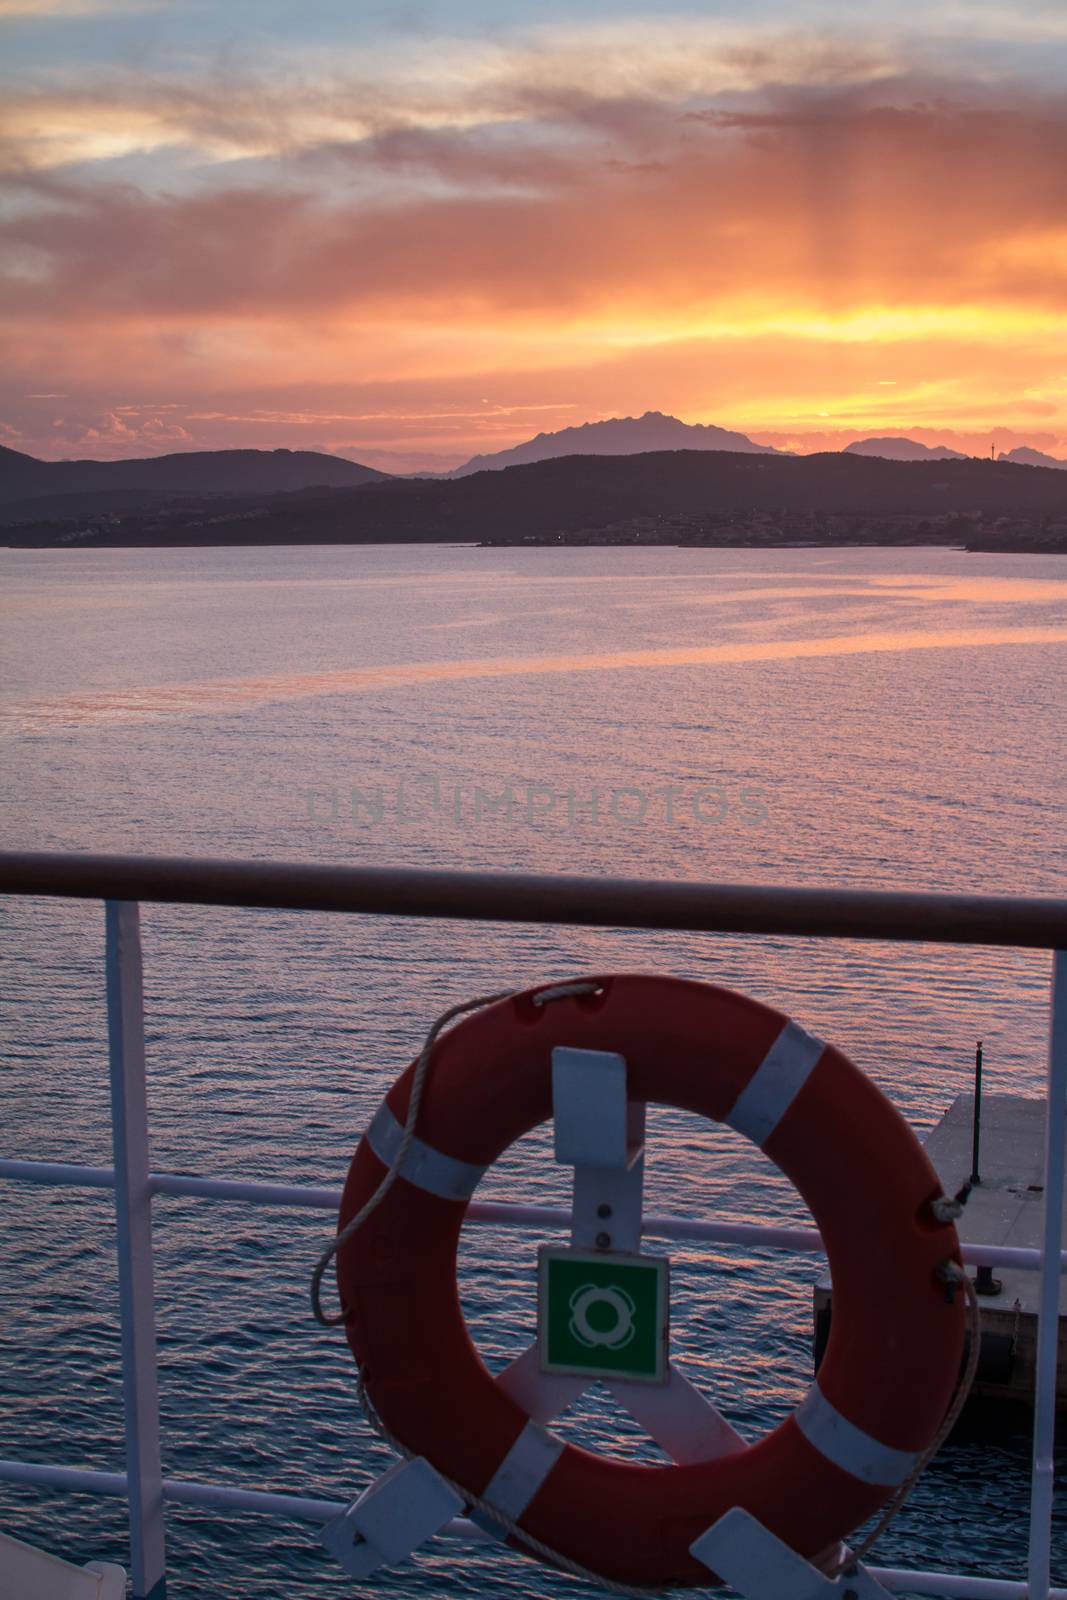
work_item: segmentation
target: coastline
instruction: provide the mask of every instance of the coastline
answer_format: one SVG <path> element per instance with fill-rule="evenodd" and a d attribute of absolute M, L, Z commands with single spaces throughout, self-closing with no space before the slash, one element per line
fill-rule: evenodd
<path fill-rule="evenodd" d="M 676 540 L 641 540 L 630 538 L 588 538 L 537 536 L 490 539 L 403 539 L 383 537 L 340 540 L 292 537 L 238 541 L 223 539 L 209 541 L 180 538 L 169 540 L 129 540 L 114 538 L 60 538 L 52 541 L 5 538 L 0 531 L 0 550 L 48 552 L 58 554 L 103 550 L 258 549 L 338 546 L 467 548 L 480 550 L 621 548 L 647 551 L 654 549 L 854 550 L 907 549 L 952 550 L 976 554 L 1030 555 L 1067 555 L 1067 537 L 1047 542 L 1032 540 L 1000 541 L 918 538 L 901 539 L 779 540 L 735 538 L 714 541 Z"/>
<path fill-rule="evenodd" d="M 0 540 L 15 547 L 190 547 L 325 544 L 479 544 L 490 547 L 596 546 L 770 548 L 934 545 L 997 552 L 1060 553 L 1067 551 L 1067 472 L 969 460 L 931 463 L 834 454 L 795 458 L 692 451 L 613 457 L 565 457 L 447 480 L 392 480 L 345 489 L 308 487 L 298 492 L 238 494 L 120 491 L 5 501 L 0 508 Z"/>

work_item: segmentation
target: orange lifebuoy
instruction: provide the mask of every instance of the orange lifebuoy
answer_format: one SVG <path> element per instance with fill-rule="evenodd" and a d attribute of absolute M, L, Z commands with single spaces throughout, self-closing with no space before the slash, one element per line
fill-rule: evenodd
<path fill-rule="evenodd" d="M 337 1251 L 338 1284 L 350 1343 L 375 1408 L 394 1437 L 474 1495 L 485 1496 L 525 1441 L 541 1448 L 520 1514 L 521 1528 L 566 1557 L 614 1580 L 630 1584 L 707 1583 L 708 1573 L 690 1553 L 690 1544 L 726 1511 L 739 1505 L 809 1559 L 829 1549 L 878 1509 L 910 1472 L 944 1418 L 959 1371 L 964 1333 L 964 1303 L 947 1293 L 937 1268 L 959 1255 L 955 1228 L 930 1211 L 941 1184 L 915 1136 L 885 1097 L 845 1056 L 762 1003 L 710 985 L 656 976 L 598 976 L 595 991 L 539 1006 L 535 989 L 491 1004 L 437 1039 L 411 1148 L 398 1178 L 364 1226 Z M 634 1465 L 565 1444 L 535 1426 L 487 1370 L 467 1334 L 457 1291 L 456 1251 L 468 1201 L 483 1171 L 515 1141 L 552 1114 L 551 1051 L 561 1045 L 624 1055 L 629 1097 L 689 1110 L 732 1125 L 753 1139 L 794 1183 L 821 1229 L 834 1281 L 834 1324 L 817 1380 L 792 1416 L 758 1442 L 738 1452 L 694 1465 Z M 395 1083 L 353 1158 L 339 1216 L 342 1229 L 375 1191 L 395 1153 L 408 1105 L 413 1066 Z"/>

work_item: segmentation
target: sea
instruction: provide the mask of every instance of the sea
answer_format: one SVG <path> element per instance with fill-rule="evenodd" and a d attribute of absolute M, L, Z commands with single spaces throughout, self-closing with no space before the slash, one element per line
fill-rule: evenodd
<path fill-rule="evenodd" d="M 1067 561 L 926 549 L 486 549 L 462 545 L 0 552 L 3 617 L 1 727 L 5 847 L 858 888 L 1061 894 L 1067 891 L 1067 782 L 1063 686 L 1067 655 Z M 654 971 L 729 985 L 774 1005 L 850 1053 L 922 1134 L 970 1082 L 979 1039 L 990 1092 L 1042 1093 L 1050 958 L 1019 951 L 150 906 L 142 911 L 152 1158 L 155 1169 L 339 1186 L 369 1118 L 441 1009 L 482 992 L 596 971 Z M 309 1313 L 308 1273 L 331 1228 L 329 1214 L 162 1197 L 154 1204 L 163 1454 L 166 1475 L 343 1500 L 356 1495 L 389 1461 L 358 1413 L 353 1362 L 341 1333 L 320 1328 Z M 4 1184 L 0 1225 L 0 1456 L 124 1470 L 112 1206 L 107 1192 Z M 8 1156 L 83 1163 L 110 1162 L 102 906 L 28 898 L 3 905 L 2 1150 Z M 764 1250 L 672 1244 L 672 1357 L 750 1440 L 789 1414 L 811 1381 L 811 1292 L 818 1261 Z M 360 1592 L 397 1598 L 597 1593 L 495 1546 L 438 1540 L 415 1560 L 357 1586 L 333 1565 L 311 1524 L 170 1505 L 166 1514 L 170 1600 L 314 1600 Z M 880 1563 L 1023 1576 L 1030 1446 L 1025 1415 L 948 1444 L 876 1551 Z M 803 1202 L 763 1157 L 730 1131 L 654 1106 L 649 1113 L 646 1204 L 686 1215 L 781 1223 L 807 1220 Z M 460 1279 L 470 1334 L 495 1372 L 534 1337 L 536 1247 L 561 1236 L 468 1226 Z M 122 1501 L 0 1484 L 3 1527 L 73 1559 L 128 1559 Z M 568 1184 L 544 1128 L 520 1142 L 488 1175 L 480 1195 L 565 1204 Z M 561 1433 L 629 1459 L 661 1459 L 631 1420 L 595 1391 L 559 1422 Z M 1067 1503 L 1057 1508 L 1055 1578 L 1067 1584 Z"/>

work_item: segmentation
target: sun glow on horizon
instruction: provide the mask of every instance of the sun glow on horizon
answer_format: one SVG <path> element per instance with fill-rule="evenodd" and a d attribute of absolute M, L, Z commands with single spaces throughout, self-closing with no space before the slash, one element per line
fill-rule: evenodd
<path fill-rule="evenodd" d="M 762 3 L 744 20 L 701 7 L 652 18 L 636 2 L 586 24 L 534 7 L 488 25 L 460 6 L 437 36 L 402 19 L 342 19 L 311 1 L 305 37 L 236 0 L 226 22 L 167 3 L 25 3 L 0 9 L 0 29 L 12 43 L 0 153 L 0 277 L 4 290 L 0 442 L 47 457 L 269 444 L 336 451 L 392 470 L 447 466 L 569 423 L 658 410 L 815 450 L 836 434 L 906 433 L 986 451 L 990 436 L 1067 455 L 1067 233 L 1061 203 L 1067 139 L 1063 16 L 1042 7 L 1021 27 L 982 0 L 959 0 L 950 17 L 900 1 L 874 20 L 831 1 L 802 18 Z"/>

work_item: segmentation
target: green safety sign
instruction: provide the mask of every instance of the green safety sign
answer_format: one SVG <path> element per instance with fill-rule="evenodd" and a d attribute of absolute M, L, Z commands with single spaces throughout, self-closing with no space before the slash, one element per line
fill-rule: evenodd
<path fill-rule="evenodd" d="M 665 1257 L 617 1255 L 560 1248 L 542 1248 L 539 1253 L 538 1333 L 541 1369 L 547 1372 L 665 1383 L 667 1374 L 669 1264 Z"/>

